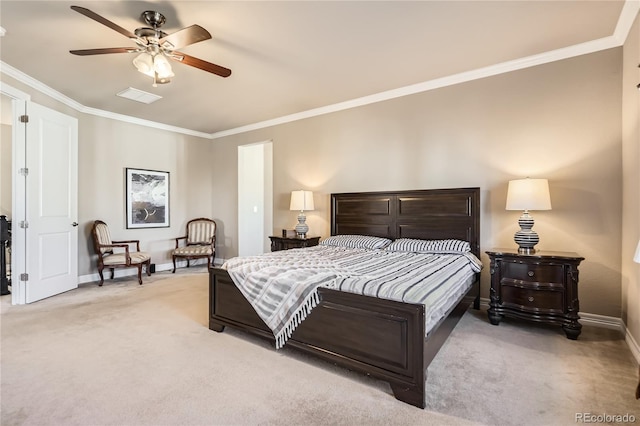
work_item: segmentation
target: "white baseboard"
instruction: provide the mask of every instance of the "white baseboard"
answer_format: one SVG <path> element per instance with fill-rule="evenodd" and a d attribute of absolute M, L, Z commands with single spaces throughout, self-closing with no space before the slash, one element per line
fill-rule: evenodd
<path fill-rule="evenodd" d="M 621 318 L 619 318 L 594 314 L 584 312 L 580 312 L 580 321 L 583 325 L 587 325 L 610 329 L 617 330 L 624 336 L 626 329 L 624 324 Z"/>
<path fill-rule="evenodd" d="M 124 269 L 116 269 L 113 277 L 118 278 L 138 275 L 137 274 L 137 269 L 133 268 L 128 268 Z M 98 282 L 100 279 L 98 272 L 92 274 L 84 275 L 78 277 L 78 284 L 81 284 L 93 282 Z M 173 270 L 173 262 L 160 264 L 155 264 L 155 272 L 168 271 Z M 176 261 L 176 268 L 182 268 L 187 266 L 186 261 Z M 110 279 L 110 273 L 106 267 L 103 272 L 105 280 Z M 223 259 L 214 258 L 214 264 L 217 265 L 221 264 L 225 261 Z M 192 260 L 190 265 L 198 265 L 198 262 L 205 262 L 205 260 Z M 143 269 L 143 275 L 145 272 L 144 267 Z"/>
<path fill-rule="evenodd" d="M 619 331 L 621 335 L 625 337 L 625 340 L 636 361 L 640 364 L 640 345 L 627 330 L 625 325 L 621 318 L 588 313 L 584 312 L 579 312 L 581 324 L 586 325 L 610 329 Z M 480 301 L 480 305 L 481 309 L 488 309 L 489 305 L 489 299 L 481 298 Z"/>
<path fill-rule="evenodd" d="M 638 364 L 640 365 L 640 345 L 628 331 L 625 326 L 625 340 Z"/>

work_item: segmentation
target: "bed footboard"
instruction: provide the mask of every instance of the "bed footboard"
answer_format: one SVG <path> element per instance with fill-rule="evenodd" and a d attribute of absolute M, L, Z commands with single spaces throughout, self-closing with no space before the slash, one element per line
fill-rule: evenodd
<path fill-rule="evenodd" d="M 426 367 L 454 326 L 444 327 L 440 335 L 436 331 L 433 345 L 425 344 L 425 310 L 423 305 L 410 304 L 347 293 L 319 288 L 320 303 L 295 331 L 287 345 L 315 355 L 323 359 L 386 381 L 390 384 L 395 397 L 402 401 L 421 408 L 425 406 Z M 210 271 L 210 309 L 209 328 L 219 332 L 223 331 L 225 326 L 231 326 L 268 339 L 275 342 L 274 336 L 234 284 L 226 270 L 213 267 Z"/>

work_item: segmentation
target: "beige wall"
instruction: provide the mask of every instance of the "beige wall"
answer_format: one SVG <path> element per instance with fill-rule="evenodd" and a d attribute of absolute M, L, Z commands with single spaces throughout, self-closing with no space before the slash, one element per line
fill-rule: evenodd
<path fill-rule="evenodd" d="M 114 240 L 140 239 L 142 249 L 151 253 L 152 262 L 161 265 L 171 261 L 170 251 L 175 245 L 175 238 L 184 234 L 186 222 L 192 218 L 201 216 L 212 217 L 212 198 L 211 187 L 212 175 L 210 163 L 212 145 L 210 140 L 174 133 L 80 113 L 9 77 L 2 75 L 2 81 L 32 96 L 32 101 L 75 117 L 79 120 L 78 176 L 79 276 L 97 273 L 90 234 L 91 226 L 96 218 L 107 222 Z M 166 171 L 170 172 L 170 228 L 126 229 L 125 206 L 125 169 L 128 167 Z"/>
<path fill-rule="evenodd" d="M 517 229 L 518 212 L 504 211 L 507 180 L 529 176 L 549 178 L 553 210 L 534 213 L 536 228 L 541 237 L 540 249 L 577 252 L 586 258 L 580 269 L 580 297 L 582 311 L 619 317 L 621 310 L 620 282 L 622 181 L 621 174 L 621 72 L 622 48 L 597 53 L 432 91 L 215 140 L 212 161 L 214 177 L 214 199 L 226 201 L 214 204 L 214 215 L 220 218 L 225 227 L 220 256 L 227 258 L 237 254 L 237 198 L 237 145 L 272 139 L 274 154 L 274 231 L 294 226 L 296 213 L 288 210 L 289 192 L 294 189 L 309 189 L 315 192 L 316 211 L 306 213 L 312 234 L 329 235 L 329 194 L 333 192 L 391 190 L 480 186 L 482 202 L 481 248 L 514 247 L 513 234 Z M 485 267 L 482 282 L 484 297 L 488 297 L 488 273 Z"/>
<path fill-rule="evenodd" d="M 306 215 L 313 234 L 329 235 L 329 194 L 333 192 L 479 186 L 482 190 L 482 250 L 502 246 L 513 247 L 519 212 L 504 211 L 507 180 L 527 176 L 549 178 L 554 210 L 534 213 L 536 229 L 541 236 L 540 249 L 575 251 L 587 258 L 580 268 L 581 311 L 617 317 L 621 316 L 622 184 L 621 86 L 622 76 L 622 48 L 606 51 L 362 107 L 210 141 L 82 114 L 4 75 L 2 79 L 15 88 L 31 94 L 33 101 L 79 118 L 79 166 L 80 275 L 96 272 L 90 258 L 89 223 L 100 217 L 111 225 L 114 238 L 140 238 L 144 249 L 151 251 L 155 264 L 169 261 L 168 252 L 189 217 L 211 216 L 219 223 L 217 256 L 227 258 L 237 254 L 237 145 L 273 140 L 274 174 L 274 230 L 293 227 L 296 214 L 288 210 L 289 191 L 302 188 L 316 191 L 316 210 Z M 123 173 L 126 166 L 170 171 L 171 175 L 171 228 L 160 229 L 125 230 Z M 485 298 L 488 290 L 488 275 L 485 267 L 482 283 Z"/>
<path fill-rule="evenodd" d="M 170 252 L 175 246 L 175 238 L 184 234 L 186 222 L 193 217 L 211 217 L 212 197 L 210 188 L 211 170 L 208 160 L 211 156 L 211 141 L 203 139 L 92 116 L 83 115 L 79 125 L 79 216 L 80 230 L 79 265 L 80 275 L 95 272 L 92 244 L 90 238 L 91 225 L 96 218 L 108 223 L 113 240 L 136 239 L 141 240 L 141 248 L 151 253 L 153 263 L 164 264 L 171 261 Z M 170 228 L 126 229 L 125 204 L 125 171 L 127 167 L 170 172 Z"/>
<path fill-rule="evenodd" d="M 640 17 L 636 17 L 635 22 L 630 32 L 623 51 L 623 78 L 622 82 L 623 104 L 622 122 L 623 134 L 623 201 L 622 276 L 622 317 L 626 324 L 628 333 L 635 342 L 636 348 L 640 345 L 640 264 L 636 264 L 632 260 L 636 246 L 640 237 L 640 93 L 636 87 L 640 82 L 640 73 L 638 67 L 640 63 Z M 640 362 L 640 353 L 636 353 L 636 357 Z"/>

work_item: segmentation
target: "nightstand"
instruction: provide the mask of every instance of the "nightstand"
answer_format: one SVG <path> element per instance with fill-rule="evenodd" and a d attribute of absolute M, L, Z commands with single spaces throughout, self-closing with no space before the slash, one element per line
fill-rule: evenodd
<path fill-rule="evenodd" d="M 515 249 L 494 249 L 486 252 L 490 258 L 490 271 L 491 277 L 490 300 L 488 315 L 490 322 L 494 325 L 498 325 L 504 316 L 519 318 L 544 323 L 561 325 L 567 337 L 574 340 L 580 335 L 582 326 L 579 322 L 578 275 L 578 266 L 584 258 L 573 252 L 554 252 L 540 251 L 530 254 L 521 254 Z"/>
<path fill-rule="evenodd" d="M 315 246 L 319 244 L 320 237 L 290 238 L 283 237 L 277 236 L 270 236 L 271 244 L 271 252 L 296 248 L 301 248 Z"/>

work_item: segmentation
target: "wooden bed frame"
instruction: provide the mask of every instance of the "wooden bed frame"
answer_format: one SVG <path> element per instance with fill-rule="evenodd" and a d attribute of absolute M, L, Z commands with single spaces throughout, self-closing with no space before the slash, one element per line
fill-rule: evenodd
<path fill-rule="evenodd" d="M 425 406 L 426 369 L 472 301 L 475 308 L 479 308 L 479 273 L 475 283 L 443 320 L 425 337 L 425 305 L 405 303 L 319 288 L 320 303 L 298 327 L 286 344 L 347 368 L 359 371 L 388 382 L 397 399 L 421 408 Z M 345 193 L 331 195 L 331 235 L 348 234 L 372 235 L 394 239 L 399 238 L 444 239 L 453 238 L 469 241 L 474 254 L 479 257 L 479 219 L 480 203 L 479 188 L 465 188 L 390 192 Z M 210 268 L 210 309 L 209 328 L 218 332 L 229 326 L 275 341 L 273 334 L 233 283 L 226 269 Z"/>

